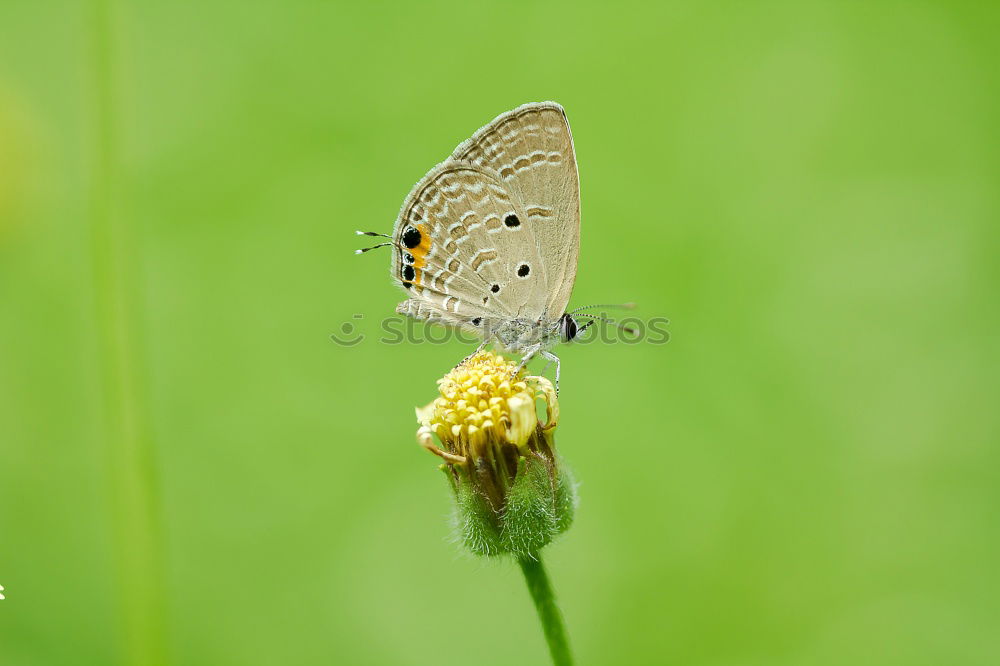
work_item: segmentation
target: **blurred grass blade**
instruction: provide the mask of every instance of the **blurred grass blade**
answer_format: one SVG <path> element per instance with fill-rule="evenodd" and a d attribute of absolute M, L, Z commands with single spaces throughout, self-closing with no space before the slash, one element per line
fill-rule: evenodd
<path fill-rule="evenodd" d="M 114 526 L 116 566 L 119 575 L 124 663 L 144 666 L 165 663 L 164 598 L 162 556 L 162 538 L 154 456 L 147 411 L 141 353 L 137 289 L 140 284 L 136 248 L 128 220 L 122 213 L 119 187 L 115 71 L 115 10 L 113 0 L 95 0 L 93 10 L 95 121 L 92 204 L 91 216 L 96 307 L 99 331 L 101 379 L 105 412 L 104 427 Z"/>

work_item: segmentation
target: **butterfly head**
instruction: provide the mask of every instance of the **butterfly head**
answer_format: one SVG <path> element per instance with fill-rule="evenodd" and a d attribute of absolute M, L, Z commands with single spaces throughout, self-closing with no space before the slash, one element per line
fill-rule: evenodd
<path fill-rule="evenodd" d="M 576 322 L 570 313 L 565 313 L 559 320 L 559 330 L 563 342 L 568 342 L 574 339 L 577 335 L 579 330 Z"/>

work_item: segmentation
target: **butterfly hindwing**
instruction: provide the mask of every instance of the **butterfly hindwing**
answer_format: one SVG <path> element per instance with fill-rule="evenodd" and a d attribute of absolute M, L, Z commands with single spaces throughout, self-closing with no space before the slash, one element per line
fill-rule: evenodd
<path fill-rule="evenodd" d="M 416 185 L 405 201 L 393 235 L 397 248 L 393 267 L 394 277 L 417 298 L 464 320 L 481 317 L 514 318 L 521 316 L 526 305 L 544 282 L 544 271 L 534 236 L 518 221 L 526 216 L 523 205 L 500 182 L 494 173 L 471 164 L 449 161 L 437 166 Z"/>

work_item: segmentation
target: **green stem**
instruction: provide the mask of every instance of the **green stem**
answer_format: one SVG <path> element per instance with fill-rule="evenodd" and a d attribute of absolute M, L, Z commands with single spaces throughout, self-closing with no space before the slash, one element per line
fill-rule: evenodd
<path fill-rule="evenodd" d="M 165 601 L 162 527 L 158 500 L 156 464 L 146 401 L 139 309 L 137 244 L 133 242 L 131 220 L 122 212 L 116 111 L 115 54 L 116 13 L 114 0 L 94 0 L 92 11 L 94 87 L 94 151 L 91 220 L 96 316 L 99 338 L 99 358 L 105 418 L 104 440 L 108 463 L 116 572 L 118 576 L 121 613 L 122 663 L 132 666 L 155 666 L 166 663 Z"/>
<path fill-rule="evenodd" d="M 531 595 L 537 610 L 549 648 L 554 666 L 571 666 L 572 659 L 561 612 L 557 606 L 554 594 L 546 572 L 539 555 L 535 554 L 535 559 L 528 557 L 520 558 L 519 563 L 523 572 Z"/>

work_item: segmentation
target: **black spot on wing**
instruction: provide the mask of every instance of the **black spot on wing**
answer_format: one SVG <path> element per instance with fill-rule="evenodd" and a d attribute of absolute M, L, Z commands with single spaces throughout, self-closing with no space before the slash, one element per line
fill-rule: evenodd
<path fill-rule="evenodd" d="M 410 249 L 417 247 L 420 243 L 422 238 L 420 231 L 413 226 L 409 226 L 405 230 L 402 236 L 402 240 L 405 246 Z"/>

